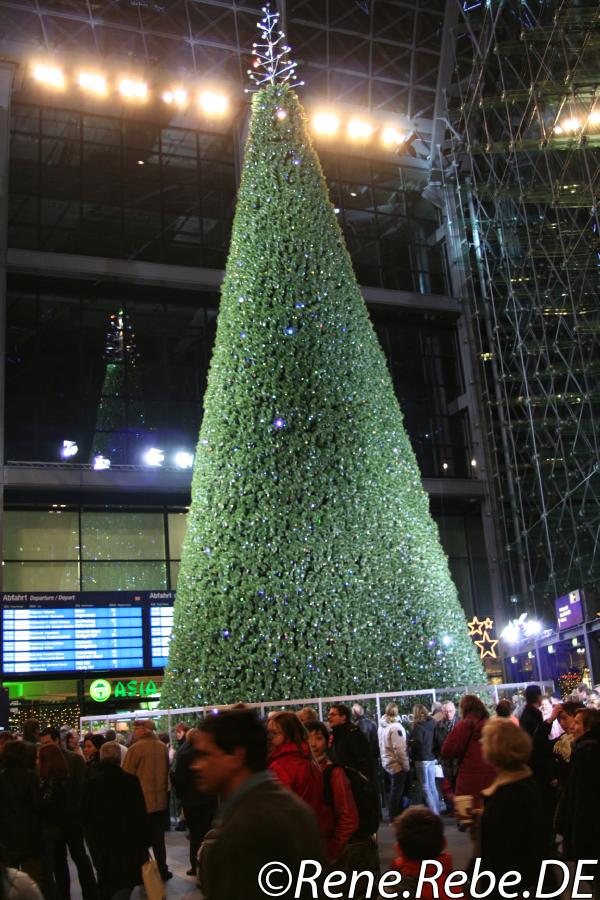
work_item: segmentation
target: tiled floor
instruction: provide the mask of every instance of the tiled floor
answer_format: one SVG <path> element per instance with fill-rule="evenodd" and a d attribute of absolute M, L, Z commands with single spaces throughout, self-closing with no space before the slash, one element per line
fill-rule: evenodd
<path fill-rule="evenodd" d="M 186 871 L 189 867 L 189 844 L 184 833 L 171 831 L 166 834 L 168 865 L 174 876 L 167 884 L 167 900 L 202 900 L 202 894 L 196 886 L 193 878 L 186 876 Z M 445 819 L 448 848 L 452 854 L 455 868 L 462 869 L 469 861 L 471 854 L 471 842 L 467 835 L 459 832 L 453 819 L 446 817 Z M 393 838 L 390 825 L 382 825 L 379 832 L 379 845 L 382 872 L 388 869 L 394 854 Z M 76 872 L 71 865 L 72 883 L 71 900 L 81 900 Z M 141 895 L 145 893 L 137 888 L 130 900 L 141 900 Z"/>

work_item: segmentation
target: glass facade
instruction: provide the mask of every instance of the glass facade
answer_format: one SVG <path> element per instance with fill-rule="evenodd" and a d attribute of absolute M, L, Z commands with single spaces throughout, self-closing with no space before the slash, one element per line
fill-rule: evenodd
<path fill-rule="evenodd" d="M 230 119 L 226 131 L 182 129 L 164 122 L 164 112 L 155 111 L 156 121 L 146 121 L 15 102 L 13 107 L 10 156 L 9 247 L 218 268 L 225 267 L 236 195 L 234 125 Z M 359 281 L 365 285 L 435 294 L 447 294 L 445 246 L 435 236 L 440 223 L 438 209 L 421 196 L 429 175 L 423 170 L 320 150 L 320 155 Z"/>
<path fill-rule="evenodd" d="M 216 293 L 10 275 L 7 324 L 6 455 L 8 461 L 58 461 L 63 440 L 76 441 L 79 451 L 73 462 L 88 463 L 100 449 L 114 464 L 142 465 L 146 450 L 159 446 L 166 453 L 165 466 L 179 449 L 193 452 L 197 440 L 204 391 L 215 332 L 218 300 Z M 370 313 L 385 352 L 411 440 L 424 476 L 467 477 L 473 473 L 466 415 L 454 403 L 463 390 L 454 321 L 441 315 L 423 315 L 391 307 L 373 307 Z M 114 382 L 114 356 L 109 355 L 115 341 L 111 317 L 119 311 L 132 328 L 127 337 L 132 350 L 121 364 L 122 375 Z"/>
<path fill-rule="evenodd" d="M 9 509 L 4 512 L 3 587 L 4 592 L 152 590 L 176 589 L 181 548 L 186 526 L 186 510 L 163 507 L 150 510 L 77 508 L 56 504 L 51 508 Z M 435 501 L 432 509 L 466 615 L 489 614 L 489 577 L 484 565 L 485 555 L 482 544 L 479 506 L 454 505 L 450 511 Z"/>

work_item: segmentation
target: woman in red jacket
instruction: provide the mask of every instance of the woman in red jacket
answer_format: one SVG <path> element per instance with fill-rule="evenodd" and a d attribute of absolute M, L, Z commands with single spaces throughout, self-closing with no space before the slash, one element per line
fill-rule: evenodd
<path fill-rule="evenodd" d="M 455 795 L 470 795 L 474 797 L 473 808 L 479 809 L 482 805 L 481 791 L 488 787 L 496 777 L 496 770 L 484 760 L 480 741 L 482 729 L 489 717 L 489 713 L 481 700 L 475 695 L 464 695 L 460 704 L 461 719 L 449 733 L 441 748 L 440 755 L 446 759 L 457 759 L 459 762 L 455 788 Z"/>
<path fill-rule="evenodd" d="M 343 769 L 339 766 L 334 767 L 327 754 L 330 736 L 326 726 L 321 721 L 310 721 L 306 726 L 308 733 L 310 748 L 323 774 L 330 767 L 333 767 L 330 773 L 332 819 L 330 833 L 325 835 L 327 854 L 331 861 L 336 862 L 359 827 L 359 816 L 349 780 Z"/>
<path fill-rule="evenodd" d="M 269 746 L 268 768 L 282 784 L 294 792 L 312 808 L 318 820 L 322 832 L 325 836 L 330 827 L 330 818 L 323 802 L 323 780 L 321 770 L 312 756 L 308 741 L 308 734 L 296 714 L 288 712 L 281 712 L 270 716 L 267 723 Z"/>

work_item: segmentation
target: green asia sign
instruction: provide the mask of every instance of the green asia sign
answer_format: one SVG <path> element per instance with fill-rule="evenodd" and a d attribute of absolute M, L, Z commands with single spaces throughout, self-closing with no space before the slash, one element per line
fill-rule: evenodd
<path fill-rule="evenodd" d="M 155 682 L 151 679 L 146 680 L 136 679 L 125 681 L 110 682 L 105 679 L 97 679 L 90 684 L 89 693 L 91 699 L 97 702 L 105 702 L 112 695 L 115 699 L 132 698 L 146 698 L 160 696 Z"/>

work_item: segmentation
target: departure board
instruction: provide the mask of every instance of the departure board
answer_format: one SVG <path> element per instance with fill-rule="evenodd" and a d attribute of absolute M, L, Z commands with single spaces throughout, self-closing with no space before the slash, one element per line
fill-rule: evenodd
<path fill-rule="evenodd" d="M 168 658 L 169 643 L 172 629 L 173 619 L 173 606 L 168 606 L 157 605 L 150 608 L 150 635 L 151 663 L 152 667 L 163 667 L 167 664 Z"/>
<path fill-rule="evenodd" d="M 127 668 L 143 668 L 143 649 L 142 609 L 119 607 L 97 608 L 67 608 L 21 609 L 3 610 L 3 670 L 8 673 L 82 671 Z"/>
<path fill-rule="evenodd" d="M 169 639 L 172 625 L 174 592 L 127 592 L 52 594 L 1 594 L 2 627 L 1 632 L 2 672 L 7 675 L 32 675 L 73 672 L 102 672 L 135 670 L 162 667 L 167 663 Z"/>

